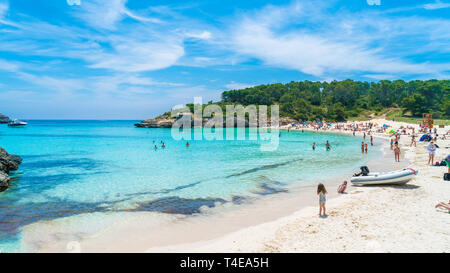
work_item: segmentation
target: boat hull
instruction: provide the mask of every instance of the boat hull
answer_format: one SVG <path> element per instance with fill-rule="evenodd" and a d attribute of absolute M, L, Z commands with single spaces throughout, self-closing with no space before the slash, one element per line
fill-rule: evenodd
<path fill-rule="evenodd" d="M 354 177 L 351 180 L 352 184 L 359 185 L 386 185 L 390 184 L 397 185 L 402 185 L 407 183 L 413 178 L 417 175 L 418 171 L 410 169 L 404 169 L 400 171 L 389 172 L 383 173 L 370 173 L 366 176 Z"/>

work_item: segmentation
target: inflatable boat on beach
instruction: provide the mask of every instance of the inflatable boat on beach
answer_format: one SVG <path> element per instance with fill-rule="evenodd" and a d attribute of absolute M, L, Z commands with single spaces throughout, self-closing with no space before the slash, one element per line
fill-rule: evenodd
<path fill-rule="evenodd" d="M 351 182 L 356 185 L 378 185 L 389 184 L 400 185 L 408 183 L 415 175 L 417 175 L 418 171 L 410 168 L 406 168 L 398 171 L 386 172 L 371 172 L 365 175 L 352 177 Z"/>

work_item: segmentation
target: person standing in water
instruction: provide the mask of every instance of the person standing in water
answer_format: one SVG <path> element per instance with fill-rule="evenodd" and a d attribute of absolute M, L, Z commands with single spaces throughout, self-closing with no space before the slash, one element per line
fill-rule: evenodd
<path fill-rule="evenodd" d="M 326 144 L 326 151 L 330 151 L 331 149 L 331 147 L 329 142 L 327 139 Z"/>
<path fill-rule="evenodd" d="M 365 144 L 363 140 L 361 144 L 361 150 L 363 154 L 365 149 Z"/>
<path fill-rule="evenodd" d="M 326 196 L 327 192 L 325 187 L 321 182 L 318 186 L 317 193 L 319 196 L 319 205 L 320 207 L 319 212 L 319 216 L 322 216 L 322 210 L 323 212 L 323 216 L 326 216 L 326 206 L 325 208 L 326 202 Z"/>
<path fill-rule="evenodd" d="M 368 151 L 368 145 L 366 142 L 365 147 L 365 152 L 367 155 Z"/>
<path fill-rule="evenodd" d="M 314 152 L 316 148 L 316 143 L 314 142 L 312 148 Z"/>
<path fill-rule="evenodd" d="M 189 147 L 190 145 L 188 141 L 186 144 L 186 147 Z"/>
<path fill-rule="evenodd" d="M 373 141 L 373 137 L 372 135 L 370 140 L 371 142 L 371 146 L 373 146 L 374 142 Z"/>

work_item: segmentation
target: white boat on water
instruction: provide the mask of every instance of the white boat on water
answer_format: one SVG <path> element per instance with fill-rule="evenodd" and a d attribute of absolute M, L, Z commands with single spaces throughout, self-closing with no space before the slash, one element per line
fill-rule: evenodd
<path fill-rule="evenodd" d="M 356 176 L 351 178 L 351 182 L 356 185 L 372 185 L 393 184 L 400 185 L 408 183 L 415 175 L 417 175 L 418 171 L 410 168 L 404 168 L 406 169 L 396 171 L 388 172 L 371 172 L 366 175 L 362 176 Z"/>
<path fill-rule="evenodd" d="M 27 125 L 27 122 L 24 122 L 17 119 L 15 119 L 11 121 L 8 124 L 9 127 L 22 127 Z"/>

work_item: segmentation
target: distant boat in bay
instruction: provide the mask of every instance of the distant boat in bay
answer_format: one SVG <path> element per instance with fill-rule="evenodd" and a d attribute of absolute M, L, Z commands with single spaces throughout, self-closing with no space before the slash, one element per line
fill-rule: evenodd
<path fill-rule="evenodd" d="M 8 124 L 9 127 L 23 127 L 27 125 L 27 122 L 21 121 L 17 119 L 15 119 L 11 121 Z"/>

